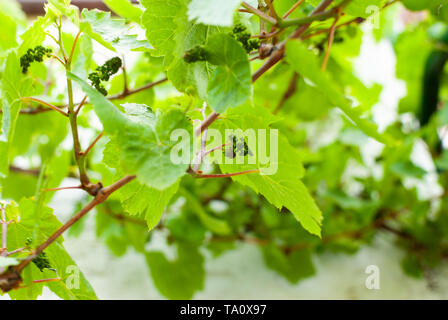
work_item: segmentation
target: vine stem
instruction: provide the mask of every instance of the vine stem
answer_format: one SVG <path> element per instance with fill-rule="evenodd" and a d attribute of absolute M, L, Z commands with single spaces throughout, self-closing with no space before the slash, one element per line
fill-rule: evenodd
<path fill-rule="evenodd" d="M 167 77 L 162 79 L 152 82 L 142 86 L 135 89 L 129 90 L 125 93 L 123 92 L 119 94 L 107 97 L 108 100 L 116 100 L 125 98 L 129 96 L 151 88 L 168 81 Z M 23 109 L 19 111 L 22 114 L 32 115 L 50 111 L 54 109 L 46 108 L 31 108 L 29 109 Z M 81 102 L 77 103 L 78 107 L 75 113 L 79 113 L 80 109 L 84 104 L 88 103 L 86 96 Z M 68 103 L 67 105 L 55 106 L 58 110 L 56 111 L 63 111 L 59 109 L 68 107 Z M 2 113 L 2 110 L 0 110 L 0 113 Z M 47 104 L 41 103 L 45 105 Z"/>
<path fill-rule="evenodd" d="M 306 0 L 298 0 L 283 16 L 282 18 L 285 19 L 297 8 Z"/>
<path fill-rule="evenodd" d="M 26 249 L 26 247 L 21 247 L 23 248 L 20 248 L 7 252 L 7 256 L 9 256 L 13 254 L 18 253 Z"/>
<path fill-rule="evenodd" d="M 288 99 L 296 92 L 297 86 L 297 81 L 299 77 L 298 73 L 294 72 L 292 77 L 291 77 L 289 85 L 275 109 L 274 108 L 273 114 L 277 114 L 283 106 Z"/>
<path fill-rule="evenodd" d="M 53 54 L 50 56 L 60 62 L 63 66 L 65 66 L 65 62 L 63 61 L 57 56 Z"/>
<path fill-rule="evenodd" d="M 61 227 L 57 230 L 44 242 L 35 249 L 34 252 L 13 269 L 14 272 L 19 273 L 37 256 L 43 252 L 46 248 L 59 238 L 63 233 L 95 207 L 100 204 L 104 202 L 111 194 L 136 178 L 136 175 L 129 175 L 119 180 L 113 184 L 98 191 L 94 199 L 76 214 Z"/>
<path fill-rule="evenodd" d="M 221 149 L 229 144 L 230 143 L 225 143 L 227 144 L 223 144 L 219 146 L 213 148 L 204 152 L 204 156 L 206 156 L 211 153 L 217 150 Z"/>
<path fill-rule="evenodd" d="M 292 26 L 300 26 L 309 24 L 316 21 L 321 21 L 337 16 L 337 12 L 336 7 L 328 11 L 314 14 L 303 18 L 292 19 L 283 21 L 278 23 L 279 27 L 284 28 L 286 28 Z"/>
<path fill-rule="evenodd" d="M 58 112 L 66 117 L 68 117 L 68 114 L 59 108 L 49 103 L 37 98 L 29 97 L 25 97 L 20 99 L 22 101 L 30 101 L 35 102 L 48 107 L 53 110 Z"/>
<path fill-rule="evenodd" d="M 199 128 L 196 131 L 196 135 L 198 136 L 214 122 L 219 116 L 219 114 L 214 111 L 201 123 L 201 124 Z"/>
<path fill-rule="evenodd" d="M 82 152 L 80 143 L 78 130 L 77 123 L 77 115 L 74 109 L 72 83 L 71 79 L 67 79 L 67 86 L 69 101 L 68 113 L 69 117 L 72 134 L 74 147 L 75 159 L 77 163 L 79 171 L 80 179 L 82 186 L 88 188 L 91 184 L 87 174 L 85 163 L 85 158 Z M 70 66 L 71 65 L 67 64 L 67 71 L 70 71 Z"/>
<path fill-rule="evenodd" d="M 286 19 L 290 14 L 302 4 L 305 0 L 299 0 L 292 6 L 291 7 L 282 17 L 282 19 Z M 269 33 L 273 34 L 281 32 L 281 31 L 285 29 L 281 29 L 276 31 L 276 27 L 274 26 L 271 30 L 271 32 Z"/>
<path fill-rule="evenodd" d="M 196 173 L 198 171 L 201 165 L 204 155 L 206 147 L 207 133 L 207 128 L 203 130 L 202 135 L 202 140 L 201 147 L 196 157 L 195 165 L 193 169 Z M 204 102 L 203 107 L 201 111 L 203 116 L 203 120 L 206 121 L 205 110 L 207 106 L 206 102 Z"/>
<path fill-rule="evenodd" d="M 119 94 L 111 96 L 108 97 L 108 100 L 113 100 L 122 99 L 129 96 L 137 93 L 151 88 L 158 85 L 163 83 L 167 81 L 169 79 L 167 78 L 163 78 L 163 79 L 152 82 L 135 89 L 131 90 L 128 90 Z"/>
<path fill-rule="evenodd" d="M 81 109 L 85 103 L 87 99 L 87 95 L 86 94 L 80 103 L 79 103 L 77 108 L 75 112 L 76 114 L 77 115 L 78 115 Z"/>
<path fill-rule="evenodd" d="M 223 178 L 235 176 L 248 174 L 253 173 L 257 173 L 261 170 L 257 169 L 253 169 L 255 170 L 250 170 L 232 173 L 224 174 L 202 174 L 194 176 L 197 178 Z"/>
<path fill-rule="evenodd" d="M 337 29 L 347 26 L 354 23 L 359 24 L 365 21 L 366 19 L 359 17 L 340 24 L 335 27 Z M 326 29 L 323 29 L 306 35 L 302 37 L 303 40 L 308 39 L 321 34 L 330 32 L 330 28 Z"/>
<path fill-rule="evenodd" d="M 260 10 L 253 7 L 249 4 L 247 2 L 243 2 L 242 5 L 244 7 L 249 11 L 261 18 L 261 19 L 274 25 L 278 23 L 276 19 L 272 17 L 267 15 L 263 12 Z"/>
<path fill-rule="evenodd" d="M 96 144 L 101 138 L 103 136 L 104 132 L 102 131 L 95 139 L 91 144 L 86 150 L 86 151 L 83 152 L 83 155 L 86 156 L 93 148 Z"/>
<path fill-rule="evenodd" d="M 59 19 L 59 23 L 57 25 L 58 33 L 58 37 L 57 42 L 60 48 L 64 58 L 65 62 L 67 62 L 67 55 L 65 51 L 65 49 L 62 42 L 62 15 Z"/>
<path fill-rule="evenodd" d="M 77 116 L 80 109 L 85 102 L 84 98 L 76 111 L 73 96 L 72 80 L 67 77 L 68 107 L 68 111 L 67 113 L 69 118 L 73 141 L 75 158 L 78 168 L 82 189 L 89 193 L 90 195 L 95 196 L 102 186 L 101 183 L 92 184 L 88 176 L 86 166 L 86 153 L 82 151 L 79 136 L 77 121 Z M 64 55 L 66 62 L 65 67 L 67 73 L 71 71 L 71 60 L 81 32 L 79 31 L 72 46 L 70 55 L 67 59 L 61 40 L 61 25 L 58 26 L 60 48 Z"/>
<path fill-rule="evenodd" d="M 276 50 L 274 50 L 270 57 L 252 76 L 252 82 L 256 81 L 267 71 L 280 61 L 284 56 L 286 41 L 283 41 Z M 311 20 L 305 24 L 299 26 L 289 37 L 289 39 L 295 39 L 300 37 L 309 27 L 313 21 L 320 19 L 319 15 L 327 9 L 331 4 L 334 0 L 322 0 L 318 6 L 312 11 L 309 17 L 318 16 L 318 18 L 311 18 Z M 219 114 L 213 111 L 206 120 L 202 122 L 201 126 L 196 130 L 196 135 L 199 135 L 215 121 L 219 116 Z M 349 4 L 350 0 L 346 0 L 338 7 L 342 8 Z M 260 12 L 259 13 L 267 17 L 264 13 L 259 10 L 254 8 L 249 5 L 253 9 Z M 332 12 L 332 16 L 337 11 L 329 10 Z M 248 4 L 243 3 L 243 6 L 247 7 Z M 272 16 L 269 18 L 273 20 Z"/>
<path fill-rule="evenodd" d="M 327 49 L 324 56 L 323 62 L 321 68 L 322 71 L 325 71 L 327 66 L 331 51 L 332 46 L 333 44 L 336 27 L 338 21 L 340 16 L 340 10 L 338 14 L 335 18 L 334 21 L 331 26 L 328 38 L 328 42 Z"/>
<path fill-rule="evenodd" d="M 82 189 L 82 186 L 67 186 L 69 187 L 65 187 L 51 188 L 42 190 L 42 192 L 49 192 L 56 191 L 67 190 L 78 189 Z"/>
<path fill-rule="evenodd" d="M 280 21 L 281 19 L 278 15 L 273 5 L 273 0 L 265 0 L 266 3 L 269 9 L 269 12 L 272 17 L 276 20 L 276 22 Z"/>
<path fill-rule="evenodd" d="M 0 252 L 0 256 L 5 257 L 7 256 L 7 224 L 8 224 L 6 220 L 6 210 L 4 205 L 0 203 L 1 209 L 0 207 L 1 213 L 1 217 L 2 235 L 2 239 Z"/>
<path fill-rule="evenodd" d="M 252 82 L 254 82 L 275 65 L 284 57 L 284 53 L 286 44 L 286 41 L 284 41 L 279 45 L 278 49 L 273 52 L 268 60 L 252 75 Z M 326 10 L 328 6 L 330 6 L 333 0 L 323 0 L 313 11 L 309 16 L 314 16 L 319 14 Z M 289 39 L 295 39 L 300 37 L 309 27 L 313 21 L 311 21 L 297 28 L 289 37 Z"/>
<path fill-rule="evenodd" d="M 74 40 L 74 42 L 71 49 L 70 55 L 69 55 L 67 63 L 70 64 L 72 60 L 75 48 L 79 38 L 82 32 L 83 31 L 79 30 Z"/>

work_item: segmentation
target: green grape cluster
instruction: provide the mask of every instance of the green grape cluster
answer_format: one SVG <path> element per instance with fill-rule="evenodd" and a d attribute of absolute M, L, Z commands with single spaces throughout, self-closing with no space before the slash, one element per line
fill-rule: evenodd
<path fill-rule="evenodd" d="M 48 269 L 53 270 L 51 265 L 47 257 L 45 252 L 42 252 L 35 258 L 31 261 L 40 269 L 38 270 L 43 271 L 44 269 Z M 25 243 L 26 247 L 30 247 L 33 241 L 34 240 L 30 237 L 28 237 L 27 239 L 26 237 Z"/>
<path fill-rule="evenodd" d="M 236 155 L 242 156 L 253 155 L 248 146 L 247 141 L 242 137 L 238 139 L 236 136 L 233 135 L 229 137 L 232 143 L 230 147 L 223 149 L 223 152 L 226 157 L 231 158 L 235 158 Z"/>
<path fill-rule="evenodd" d="M 47 257 L 45 252 L 43 252 L 40 254 L 35 258 L 31 261 L 40 269 L 38 270 L 42 271 L 45 269 L 52 269 L 52 267 Z"/>
<path fill-rule="evenodd" d="M 236 40 L 240 42 L 246 51 L 248 53 L 258 49 L 260 45 L 259 39 L 250 39 L 251 35 L 247 30 L 247 28 L 243 25 L 239 23 L 234 26 L 234 27 L 231 33 L 231 36 L 235 38 Z"/>
<path fill-rule="evenodd" d="M 25 244 L 28 248 L 31 244 L 32 244 L 33 240 L 31 237 L 28 237 L 27 239 L 26 237 Z"/>
<path fill-rule="evenodd" d="M 192 63 L 200 61 L 207 61 L 208 59 L 208 53 L 204 46 L 200 46 L 198 45 L 189 50 L 186 51 L 183 57 L 184 61 L 188 63 Z"/>
<path fill-rule="evenodd" d="M 105 62 L 104 64 L 96 68 L 96 71 L 89 74 L 88 78 L 91 82 L 92 86 L 94 86 L 98 91 L 104 95 L 107 95 L 107 91 L 101 83 L 101 81 L 108 81 L 112 75 L 118 72 L 122 65 L 122 60 L 118 57 L 114 57 Z"/>
<path fill-rule="evenodd" d="M 35 49 L 29 48 L 27 51 L 20 59 L 20 64 L 22 69 L 22 73 L 26 73 L 32 62 L 36 61 L 37 62 L 42 62 L 45 57 L 49 57 L 51 55 L 52 49 L 43 47 L 44 46 L 39 45 L 34 48 Z"/>

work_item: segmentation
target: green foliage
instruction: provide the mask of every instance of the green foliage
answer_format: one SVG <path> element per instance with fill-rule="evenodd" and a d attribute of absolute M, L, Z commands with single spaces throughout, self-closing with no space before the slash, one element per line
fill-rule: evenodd
<path fill-rule="evenodd" d="M 175 164 L 170 160 L 171 152 L 177 143 L 171 140 L 171 132 L 176 129 L 183 129 L 192 134 L 192 125 L 181 111 L 171 110 L 164 112 L 158 111 L 154 113 L 144 107 L 136 105 L 123 105 L 127 113 L 123 113 L 101 94 L 92 88 L 83 80 L 72 74 L 67 75 L 77 82 L 89 97 L 94 108 L 104 127 L 106 134 L 110 135 L 113 141 L 118 145 L 120 165 L 124 172 L 130 174 L 137 174 L 139 181 L 148 186 L 159 190 L 163 190 L 173 185 L 185 172 L 188 167 L 188 163 Z M 187 150 L 191 147 L 190 141 L 186 139 L 183 143 Z"/>
<path fill-rule="evenodd" d="M 298 152 L 290 145 L 285 137 L 280 136 L 278 142 L 278 149 L 283 151 L 278 153 L 278 159 L 270 163 L 262 163 L 262 157 L 256 157 L 255 163 L 251 164 L 249 160 L 242 164 L 228 164 L 224 163 L 220 164 L 221 170 L 226 173 L 246 171 L 259 169 L 261 174 L 251 174 L 232 177 L 232 179 L 244 185 L 248 186 L 256 192 L 261 194 L 271 203 L 275 206 L 280 209 L 284 207 L 288 208 L 300 222 L 305 229 L 314 234 L 320 235 L 320 227 L 322 216 L 320 211 L 304 185 L 300 180 L 304 174 L 304 170 Z M 267 111 L 252 112 L 253 108 L 249 106 L 244 106 L 228 112 L 226 118 L 216 124 L 224 137 L 226 129 L 240 129 L 244 131 L 251 129 L 255 130 L 268 128 L 276 119 Z M 271 145 L 271 132 L 266 134 L 266 144 L 262 151 L 271 154 L 275 153 L 274 149 L 274 145 Z M 269 173 L 272 165 L 278 166 L 275 174 Z M 256 146 L 249 144 L 249 149 L 257 150 Z M 247 157 L 250 158 L 255 157 L 255 155 Z"/>
<path fill-rule="evenodd" d="M 177 247 L 177 256 L 175 260 L 171 261 L 166 258 L 162 252 L 152 251 L 146 254 L 146 259 L 155 285 L 163 295 L 171 299 L 191 299 L 196 291 L 201 290 L 204 285 L 204 279 L 205 275 L 204 266 L 204 259 L 196 247 L 179 243 Z"/>
<path fill-rule="evenodd" d="M 103 12 L 96 10 L 83 10 L 82 13 L 83 20 L 80 25 L 80 28 L 92 38 L 107 48 L 113 51 L 138 50 L 143 51 L 152 48 L 146 41 L 138 40 L 136 34 L 130 34 L 129 29 L 123 20 L 116 19 L 112 19 L 110 12 Z"/>
<path fill-rule="evenodd" d="M 104 3 L 112 10 L 117 14 L 122 17 L 134 21 L 139 21 L 142 11 L 140 8 L 134 5 L 128 0 L 104 0 Z"/>
<path fill-rule="evenodd" d="M 188 10 L 188 16 L 190 20 L 195 20 L 199 23 L 210 25 L 225 26 L 231 26 L 232 24 L 234 12 L 237 9 L 241 2 L 240 0 L 229 0 L 224 3 L 218 0 L 193 0 L 189 3 Z"/>
<path fill-rule="evenodd" d="M 0 280 L 25 264 L 16 282 L 0 282 L 11 299 L 37 299 L 46 287 L 62 299 L 97 299 L 93 289 L 64 247 L 64 238 L 54 233 L 69 228 L 68 236 L 84 237 L 85 214 L 93 209 L 96 236 L 118 257 L 132 250 L 145 257 L 154 286 L 169 299 L 191 299 L 204 287 L 207 261 L 247 242 L 259 248 L 267 268 L 293 285 L 315 274 L 314 257 L 322 253 L 354 253 L 385 233 L 392 233 L 404 254 L 400 263 L 406 275 L 423 279 L 448 256 L 447 182 L 448 152 L 440 147 L 441 128 L 448 123 L 446 76 L 443 63 L 428 64 L 431 51 L 446 56 L 443 36 L 448 9 L 444 0 L 390 2 L 386 0 L 333 1 L 324 15 L 312 16 L 320 0 L 308 0 L 290 12 L 295 0 L 273 1 L 274 12 L 262 1 L 247 1 L 256 11 L 241 6 L 242 1 L 192 0 L 142 0 L 139 6 L 128 0 L 104 0 L 114 13 L 79 9 L 67 0 L 48 0 L 43 17 L 27 18 L 15 1 L 0 0 L 0 100 L 1 122 L 0 147 L 0 208 L 8 224 L 6 245 L 9 256 L 0 258 Z M 363 53 L 372 36 L 383 47 L 390 45 L 396 59 L 396 76 L 408 89 L 398 104 L 398 115 L 385 124 L 378 120 L 385 100 L 392 89 L 358 79 L 356 56 Z M 55 192 L 65 178 L 80 180 L 74 186 L 84 192 L 72 210 L 72 219 L 64 227 L 50 206 Z M 419 127 L 416 118 L 427 95 L 441 110 L 431 110 L 428 124 Z M 428 75 L 440 82 L 440 88 L 429 92 L 423 80 Z M 358 25 L 376 20 L 380 11 L 380 28 L 371 31 Z M 154 249 L 154 237 L 166 241 L 165 249 Z M 329 35 L 341 4 L 333 41 Z M 425 163 L 415 157 L 425 149 Z M 412 14 L 408 11 L 426 10 L 426 14 Z M 425 194 L 443 188 L 439 194 Z M 371 58 L 372 65 L 381 63 Z"/>
<path fill-rule="evenodd" d="M 287 46 L 287 59 L 296 71 L 313 82 L 317 89 L 329 99 L 333 105 L 339 108 L 363 131 L 370 136 L 383 143 L 387 143 L 391 141 L 383 135 L 380 135 L 375 124 L 362 118 L 358 109 L 352 108 L 351 104 L 335 87 L 327 75 L 320 71 L 316 57 L 302 44 L 296 41 L 290 41 Z"/>
<path fill-rule="evenodd" d="M 0 152 L 2 155 L 0 162 L 0 175 L 6 175 L 8 171 L 10 150 L 11 141 L 15 131 L 16 122 L 18 117 L 21 106 L 20 98 L 32 92 L 31 81 L 23 77 L 17 56 L 14 52 L 11 52 L 6 59 L 4 69 L 2 76 L 2 90 L 3 94 L 2 105 L 2 129 L 0 139 Z"/>
<path fill-rule="evenodd" d="M 311 260 L 311 252 L 306 249 L 298 250 L 286 254 L 272 244 L 263 248 L 263 254 L 267 267 L 276 271 L 287 279 L 290 283 L 297 283 L 301 279 L 309 277 L 315 274 L 315 270 Z"/>
<path fill-rule="evenodd" d="M 206 48 L 209 56 L 208 61 L 217 66 L 211 76 L 208 84 L 207 93 L 208 96 L 207 101 L 212 109 L 218 112 L 223 112 L 230 107 L 236 107 L 241 105 L 250 98 L 252 91 L 250 69 L 249 63 L 246 52 L 241 47 L 236 40 L 224 34 L 218 34 L 209 38 Z"/>

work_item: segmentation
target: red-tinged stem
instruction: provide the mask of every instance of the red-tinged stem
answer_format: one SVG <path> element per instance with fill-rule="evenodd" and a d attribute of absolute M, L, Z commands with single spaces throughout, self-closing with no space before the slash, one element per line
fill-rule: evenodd
<path fill-rule="evenodd" d="M 221 149 L 225 146 L 229 144 L 230 143 L 225 143 L 227 144 L 223 144 L 220 146 L 218 146 L 209 150 L 204 153 L 204 157 L 205 156 L 213 152 L 214 151 Z"/>
<path fill-rule="evenodd" d="M 1 208 L 0 207 L 1 213 L 1 222 L 0 222 L 2 226 L 2 239 L 0 252 L 0 256 L 4 256 L 3 257 L 7 256 L 7 226 L 8 224 L 6 220 L 6 210 L 3 204 L 0 204 Z"/>
<path fill-rule="evenodd" d="M 280 20 L 280 18 L 277 13 L 272 3 L 272 0 L 265 0 L 266 3 L 269 9 L 270 16 L 272 16 L 276 21 L 276 22 Z"/>
<path fill-rule="evenodd" d="M 282 18 L 285 19 L 298 7 L 306 0 L 300 0 L 298 1 L 284 14 Z"/>
<path fill-rule="evenodd" d="M 65 62 L 61 60 L 58 56 L 52 54 L 51 57 L 57 60 L 64 66 L 65 66 Z"/>
<path fill-rule="evenodd" d="M 76 116 L 78 115 L 81 109 L 85 103 L 87 99 L 87 95 L 86 95 L 79 104 L 75 112 Z"/>
<path fill-rule="evenodd" d="M 197 178 L 223 178 L 235 176 L 248 174 L 253 173 L 258 173 L 259 171 L 259 169 L 255 169 L 253 170 L 249 170 L 240 172 L 224 174 L 210 174 L 200 175 L 194 176 Z"/>
<path fill-rule="evenodd" d="M 196 135 L 198 136 L 214 122 L 219 116 L 219 114 L 213 111 L 201 124 L 199 128 L 196 131 Z"/>
<path fill-rule="evenodd" d="M 68 114 L 57 107 L 51 104 L 37 98 L 29 97 L 25 97 L 20 99 L 22 100 L 20 101 L 30 101 L 38 103 L 42 105 L 44 105 L 58 112 L 66 117 L 68 117 Z"/>
<path fill-rule="evenodd" d="M 334 20 L 334 21 L 330 29 L 328 40 L 327 50 L 326 50 L 325 54 L 321 68 L 322 71 L 325 71 L 327 66 L 331 51 L 332 46 L 333 44 L 336 27 L 336 25 L 338 21 L 340 16 L 338 15 Z"/>
<path fill-rule="evenodd" d="M 261 18 L 261 19 L 274 25 L 277 23 L 277 20 L 274 18 L 265 14 L 265 13 L 253 7 L 249 4 L 245 2 L 243 2 L 242 5 L 243 6 L 249 11 Z"/>
<path fill-rule="evenodd" d="M 103 136 L 104 132 L 101 132 L 95 139 L 87 149 L 83 153 L 84 156 L 88 154 L 93 148 L 100 139 Z"/>
<path fill-rule="evenodd" d="M 68 186 L 70 187 L 66 187 L 50 188 L 42 190 L 42 192 L 46 192 L 59 191 L 64 190 L 79 189 L 83 189 L 83 187 L 81 186 Z"/>
<path fill-rule="evenodd" d="M 107 97 L 108 100 L 111 100 L 122 99 L 126 97 L 137 93 L 151 88 L 167 81 L 169 80 L 167 78 L 163 78 L 163 79 L 149 83 L 133 90 L 127 90 L 127 92 L 123 92 L 119 94 Z"/>
<path fill-rule="evenodd" d="M 70 55 L 69 55 L 67 63 L 70 64 L 72 60 L 75 49 L 76 46 L 79 38 L 82 32 L 83 31 L 79 30 L 76 36 L 73 44 L 71 50 Z"/>
<path fill-rule="evenodd" d="M 52 278 L 48 279 L 44 279 L 34 280 L 31 282 L 36 283 L 43 283 L 50 282 L 61 281 L 61 279 L 59 278 Z"/>
<path fill-rule="evenodd" d="M 279 62 L 284 56 L 286 41 L 284 41 L 279 45 L 278 49 L 273 52 L 270 57 L 252 76 L 252 82 L 254 82 L 259 78 L 266 72 Z M 315 9 L 309 16 L 317 15 L 325 11 L 328 6 L 334 1 L 332 0 L 323 0 Z M 289 39 L 294 39 L 298 38 L 308 29 L 312 22 L 302 25 L 296 29 L 296 31 L 292 33 L 289 37 Z"/>
<path fill-rule="evenodd" d="M 14 255 L 12 254 L 18 253 L 26 249 L 26 247 L 21 247 L 23 248 L 19 248 L 9 252 L 7 252 L 7 256 Z"/>

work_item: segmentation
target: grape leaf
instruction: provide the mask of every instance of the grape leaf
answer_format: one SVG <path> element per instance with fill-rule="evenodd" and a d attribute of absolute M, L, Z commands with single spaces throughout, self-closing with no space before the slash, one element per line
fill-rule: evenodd
<path fill-rule="evenodd" d="M 67 17 L 77 26 L 79 25 L 79 7 L 70 4 L 71 0 L 48 0 L 44 7 L 47 14 L 46 14 L 50 19 L 55 20 L 60 17 L 64 16 Z"/>
<path fill-rule="evenodd" d="M 215 68 L 208 61 L 198 62 L 191 64 L 185 62 L 183 58 L 185 52 L 193 48 L 198 45 L 203 45 L 214 34 L 219 32 L 219 28 L 207 26 L 202 24 L 197 24 L 188 21 L 185 11 L 176 19 L 177 31 L 175 36 L 176 46 L 172 56 L 172 61 L 167 71 L 168 78 L 172 81 L 173 85 L 180 91 L 192 94 L 198 94 L 201 99 L 206 100 L 207 96 L 207 87 L 209 83 L 209 79 Z"/>
<path fill-rule="evenodd" d="M 142 15 L 143 11 L 138 7 L 134 5 L 128 0 L 104 0 L 104 3 L 113 11 L 124 18 L 129 19 L 133 21 L 139 21 L 141 15 Z"/>
<path fill-rule="evenodd" d="M 228 35 L 222 34 L 218 34 L 211 37 L 208 41 L 206 49 L 209 54 L 209 62 L 218 66 L 211 76 L 208 86 L 207 91 L 208 96 L 207 100 L 211 108 L 217 112 L 221 113 L 230 107 L 236 107 L 241 105 L 250 98 L 252 93 L 250 68 L 248 58 L 246 53 L 240 44 L 234 39 Z"/>
<path fill-rule="evenodd" d="M 39 17 L 35 20 L 33 24 L 30 25 L 20 37 L 22 41 L 17 51 L 19 57 L 26 53 L 27 50 L 36 46 L 40 44 L 44 41 L 46 37 L 45 30 L 47 28 L 51 25 L 51 21 L 46 14 L 44 17 Z"/>
<path fill-rule="evenodd" d="M 21 105 L 20 98 L 30 94 L 32 90 L 31 79 L 23 77 L 16 52 L 11 52 L 7 57 L 1 83 L 3 95 L 1 102 L 2 102 L 2 126 L 0 138 L 0 154 L 2 155 L 0 158 L 0 176 L 5 176 L 9 170 L 9 166 L 10 144 L 15 131 L 16 123 Z"/>
<path fill-rule="evenodd" d="M 124 171 L 128 174 L 136 174 L 139 181 L 148 186 L 160 190 L 170 187 L 185 173 L 191 161 L 182 161 L 178 164 L 171 161 L 171 152 L 175 146 L 190 150 L 190 158 L 192 153 L 190 139 L 185 139 L 181 142 L 171 141 L 171 134 L 175 129 L 184 130 L 192 137 L 192 125 L 183 112 L 174 109 L 162 113 L 159 109 L 155 114 L 149 110 L 143 115 L 125 114 L 120 111 L 100 93 L 83 80 L 71 73 L 67 73 L 69 77 L 78 83 L 89 98 L 104 127 L 105 132 L 120 146 L 120 162 Z"/>
<path fill-rule="evenodd" d="M 33 247 L 45 240 L 55 231 L 62 226 L 61 222 L 56 218 L 51 208 L 44 206 L 42 202 L 29 199 L 22 199 L 16 211 L 11 211 L 7 216 L 8 220 L 12 220 L 17 221 L 8 225 L 8 248 L 10 251 L 24 247 L 31 238 Z M 62 280 L 51 282 L 46 282 L 43 284 L 63 299 L 96 299 L 96 295 L 87 280 L 66 251 L 63 246 L 63 238 L 61 236 L 44 251 L 50 263 L 51 267 L 55 269 L 58 277 Z M 56 274 L 50 270 L 39 272 L 34 265 L 30 265 L 25 268 L 24 273 L 25 278 L 27 278 L 27 273 L 32 273 L 31 279 L 35 280 L 41 278 L 56 278 Z M 27 291 L 27 288 L 18 290 L 19 291 Z M 40 295 L 39 290 L 34 293 Z M 76 274 L 71 271 L 75 270 Z"/>
<path fill-rule="evenodd" d="M 96 221 L 96 233 L 98 237 L 103 238 L 106 244 L 113 253 L 118 256 L 124 255 L 130 247 L 134 248 L 137 252 L 144 253 L 149 234 L 145 221 L 135 217 L 130 217 L 123 213 L 123 209 L 118 200 L 112 199 L 97 208 Z"/>
<path fill-rule="evenodd" d="M 276 120 L 266 109 L 260 108 L 255 109 L 249 106 L 244 106 L 228 111 L 224 119 L 216 121 L 212 127 L 218 128 L 224 136 L 226 129 L 240 129 L 244 131 L 250 129 L 255 131 L 266 130 L 266 150 L 259 148 L 262 141 L 258 141 L 258 148 L 248 141 L 249 147 L 253 154 L 242 164 L 231 163 L 227 165 L 223 160 L 220 166 L 223 173 L 231 173 L 259 169 L 261 174 L 255 173 L 233 176 L 232 179 L 244 185 L 248 186 L 257 193 L 261 193 L 267 200 L 279 209 L 285 207 L 289 209 L 305 229 L 311 233 L 320 236 L 320 228 L 322 217 L 321 213 L 305 186 L 300 180 L 304 174 L 304 169 L 297 151 L 289 143 L 286 138 L 281 135 L 278 136 L 278 142 L 274 140 L 272 145 L 269 125 Z M 278 159 L 272 159 L 270 163 L 263 164 L 259 152 L 274 153 L 278 154 Z M 256 156 L 254 163 L 250 165 L 250 158 Z M 277 142 L 277 149 L 274 148 Z M 276 172 L 272 171 L 276 168 Z"/>
<path fill-rule="evenodd" d="M 122 19 L 112 19 L 110 12 L 105 12 L 94 9 L 95 10 L 90 10 L 84 9 L 82 12 L 83 19 L 80 25 L 81 30 L 88 34 L 93 39 L 112 51 L 125 51 L 129 50 L 136 51 L 144 51 L 152 48 L 147 41 L 142 40 L 138 40 L 136 34 L 129 34 L 129 28 Z"/>
<path fill-rule="evenodd" d="M 174 51 L 176 44 L 174 40 L 177 26 L 176 21 L 177 18 L 183 10 L 183 0 L 142 0 L 141 3 L 146 9 L 142 16 L 142 23 L 146 29 L 146 35 L 148 40 L 156 50 L 151 53 L 160 56 L 168 55 Z"/>
<path fill-rule="evenodd" d="M 193 297 L 195 292 L 202 289 L 204 285 L 205 270 L 204 269 L 204 259 L 197 247 L 183 243 L 177 243 L 177 258 L 173 261 L 169 261 L 162 252 L 152 251 L 146 254 L 146 260 L 150 270 L 151 276 L 155 285 L 162 295 L 170 299 L 180 299 L 187 300 Z"/>
<path fill-rule="evenodd" d="M 176 183 L 164 190 L 159 190 L 140 184 L 136 181 L 134 181 L 119 190 L 120 200 L 122 201 L 122 205 L 126 212 L 132 215 L 140 215 L 145 218 L 147 225 L 150 231 L 157 226 L 161 218 L 165 208 L 169 201 L 177 191 L 179 187 L 179 182 Z"/>
<path fill-rule="evenodd" d="M 242 1 L 240 0 L 229 0 L 225 1 L 215 0 L 192 0 L 188 7 L 188 16 L 190 20 L 195 20 L 199 23 L 210 25 L 223 26 L 231 26 L 233 23 L 233 17 L 234 13 L 239 6 Z"/>
<path fill-rule="evenodd" d="M 312 262 L 310 250 L 306 249 L 296 250 L 289 254 L 286 254 L 273 244 L 269 244 L 268 246 L 263 246 L 262 251 L 265 263 L 267 267 L 277 272 L 286 278 L 291 283 L 295 284 L 301 279 L 313 276 L 315 273 L 315 269 Z"/>
<path fill-rule="evenodd" d="M 229 225 L 225 220 L 214 217 L 208 214 L 201 204 L 194 195 L 189 192 L 185 189 L 182 189 L 182 193 L 193 209 L 195 213 L 198 217 L 202 224 L 211 231 L 219 235 L 227 235 L 231 234 L 231 230 Z"/>
<path fill-rule="evenodd" d="M 146 30 L 146 35 L 149 41 L 156 49 L 150 53 L 154 55 L 164 57 L 164 65 L 167 70 L 168 77 L 179 91 L 193 94 L 197 93 L 201 99 L 206 100 L 208 81 L 214 67 L 207 62 L 199 62 L 192 64 L 186 63 L 183 59 L 185 52 L 196 46 L 205 44 L 210 36 L 219 31 L 218 27 L 212 27 L 188 21 L 186 1 L 180 0 L 170 0 L 166 1 L 154 0 L 145 0 L 141 2 L 146 9 L 142 17 L 142 23 Z"/>

